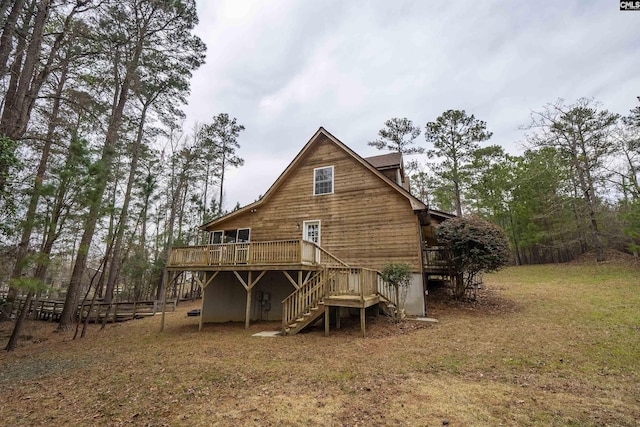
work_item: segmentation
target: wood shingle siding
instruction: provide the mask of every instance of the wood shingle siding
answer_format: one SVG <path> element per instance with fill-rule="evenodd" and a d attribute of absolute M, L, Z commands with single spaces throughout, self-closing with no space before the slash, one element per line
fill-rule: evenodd
<path fill-rule="evenodd" d="M 321 132 L 313 143 L 302 155 L 295 166 L 263 202 L 232 216 L 216 221 L 207 227 L 208 231 L 251 227 L 251 241 L 301 239 L 304 220 L 321 220 L 321 246 L 349 264 L 380 270 L 384 264 L 390 262 L 407 262 L 415 272 L 420 272 L 421 255 L 419 223 L 409 200 L 390 184 L 365 166 Z M 314 168 L 334 166 L 334 194 L 314 195 L 313 186 Z"/>

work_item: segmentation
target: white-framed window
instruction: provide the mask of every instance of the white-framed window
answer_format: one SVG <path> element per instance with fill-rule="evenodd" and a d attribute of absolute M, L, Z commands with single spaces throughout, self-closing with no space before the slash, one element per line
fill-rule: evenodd
<path fill-rule="evenodd" d="M 238 243 L 242 243 L 249 242 L 250 240 L 250 229 L 248 228 L 244 228 L 242 229 L 238 229 L 237 232 L 237 241 Z"/>
<path fill-rule="evenodd" d="M 210 245 L 216 244 L 227 243 L 244 243 L 250 241 L 250 228 L 242 228 L 240 229 L 222 230 L 214 231 L 210 232 L 209 241 Z"/>
<path fill-rule="evenodd" d="M 209 244 L 221 244 L 224 232 L 225 231 L 220 230 L 218 231 L 214 231 L 210 232 L 209 239 Z"/>
<path fill-rule="evenodd" d="M 333 186 L 334 168 L 333 166 L 326 166 L 328 167 L 314 168 L 314 195 L 332 194 L 334 190 Z"/>

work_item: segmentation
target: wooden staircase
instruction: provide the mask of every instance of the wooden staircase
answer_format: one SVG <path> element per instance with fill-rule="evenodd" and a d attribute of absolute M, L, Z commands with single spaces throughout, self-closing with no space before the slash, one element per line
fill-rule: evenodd
<path fill-rule="evenodd" d="M 318 271 L 283 301 L 282 330 L 284 335 L 294 335 L 306 327 L 314 323 L 325 313 L 328 306 L 356 307 L 363 309 L 374 304 L 380 303 L 389 312 L 393 313 L 395 309 L 396 294 L 394 288 L 382 280 L 380 273 L 373 270 L 356 267 L 352 267 L 338 259 L 322 248 L 318 247 L 323 253 L 326 260 Z"/>
<path fill-rule="evenodd" d="M 324 312 L 324 305 L 322 300 L 326 294 L 327 284 L 335 275 L 335 270 L 331 268 L 326 267 L 317 272 L 299 288 L 297 289 L 283 301 L 283 335 L 291 335 L 295 334 L 318 319 Z"/>
<path fill-rule="evenodd" d="M 325 305 L 321 302 L 315 307 L 310 307 L 308 311 L 304 313 L 293 322 L 286 325 L 283 331 L 283 335 L 293 335 L 297 333 L 306 327 L 314 323 L 324 314 L 325 310 Z"/>

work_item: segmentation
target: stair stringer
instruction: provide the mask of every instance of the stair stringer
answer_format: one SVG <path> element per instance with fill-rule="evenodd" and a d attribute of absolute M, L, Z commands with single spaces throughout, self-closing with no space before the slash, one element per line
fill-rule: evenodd
<path fill-rule="evenodd" d="M 316 307 L 311 307 L 308 312 L 304 313 L 293 322 L 285 326 L 283 333 L 285 335 L 293 335 L 299 332 L 308 326 L 314 323 L 324 314 L 325 310 L 324 304 L 320 302 Z"/>

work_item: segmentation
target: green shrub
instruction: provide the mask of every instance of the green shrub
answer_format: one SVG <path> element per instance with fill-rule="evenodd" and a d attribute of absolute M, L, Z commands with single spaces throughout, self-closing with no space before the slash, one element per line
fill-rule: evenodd
<path fill-rule="evenodd" d="M 384 266 L 381 274 L 383 279 L 395 288 L 396 300 L 397 304 L 394 317 L 397 319 L 404 317 L 404 308 L 409 287 L 411 283 L 411 267 L 405 263 L 389 263 Z"/>
<path fill-rule="evenodd" d="M 453 292 L 454 297 L 458 299 L 464 297 L 465 293 L 475 290 L 475 285 L 483 273 L 495 271 L 509 263 L 511 256 L 508 239 L 502 229 L 496 225 L 477 217 L 460 217 L 444 221 L 436 230 L 437 240 L 449 248 L 455 269 L 458 275 L 454 281 Z"/>

